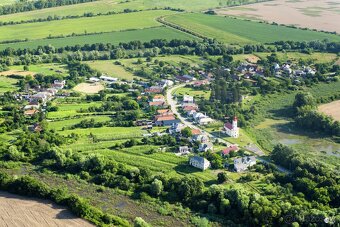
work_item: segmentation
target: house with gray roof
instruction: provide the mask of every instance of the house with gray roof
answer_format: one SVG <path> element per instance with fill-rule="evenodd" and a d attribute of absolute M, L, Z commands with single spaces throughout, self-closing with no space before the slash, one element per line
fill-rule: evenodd
<path fill-rule="evenodd" d="M 202 157 L 196 156 L 194 156 L 190 158 L 189 162 L 191 166 L 204 170 L 208 169 L 211 165 L 209 161 L 206 159 Z"/>
<path fill-rule="evenodd" d="M 199 145 L 199 149 L 197 149 L 201 152 L 207 152 L 209 150 L 213 150 L 213 144 L 210 142 L 204 142 L 206 143 L 202 143 Z"/>
<path fill-rule="evenodd" d="M 242 172 L 246 170 L 247 168 L 256 164 L 256 157 L 254 156 L 245 156 L 247 157 L 243 157 L 235 159 L 234 160 L 234 170 L 237 172 Z"/>

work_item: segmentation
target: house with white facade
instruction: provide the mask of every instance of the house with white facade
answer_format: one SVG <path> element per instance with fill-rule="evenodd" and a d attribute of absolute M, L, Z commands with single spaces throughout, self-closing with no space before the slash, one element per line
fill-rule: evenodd
<path fill-rule="evenodd" d="M 204 170 L 208 169 L 211 165 L 209 161 L 206 159 L 202 157 L 196 156 L 192 157 L 191 157 L 189 161 L 190 165 L 197 168 Z"/>
<path fill-rule="evenodd" d="M 234 160 L 234 170 L 237 172 L 241 172 L 246 170 L 247 168 L 256 164 L 256 157 L 254 156 L 245 156 L 247 157 L 243 157 L 235 159 Z"/>

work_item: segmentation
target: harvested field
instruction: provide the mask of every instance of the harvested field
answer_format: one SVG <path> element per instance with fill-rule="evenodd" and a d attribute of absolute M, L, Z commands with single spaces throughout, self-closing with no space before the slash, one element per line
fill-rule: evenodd
<path fill-rule="evenodd" d="M 340 100 L 336 100 L 338 101 L 333 101 L 333 102 L 321 105 L 320 105 L 318 109 L 323 113 L 334 118 L 335 120 L 340 121 Z"/>
<path fill-rule="evenodd" d="M 26 76 L 31 75 L 33 76 L 37 73 L 29 71 L 17 70 L 9 70 L 7 71 L 0 72 L 0 76 L 9 76 L 13 75 Z"/>
<path fill-rule="evenodd" d="M 104 90 L 104 86 L 102 84 L 98 83 L 81 83 L 74 87 L 74 90 L 80 92 L 88 94 L 93 94 L 97 93 L 102 90 Z"/>
<path fill-rule="evenodd" d="M 86 221 L 82 219 L 77 217 L 63 207 L 53 204 L 46 200 L 40 200 L 32 199 L 12 194 L 6 192 L 0 191 L 0 226 L 33 226 L 37 227 L 42 226 L 70 226 L 89 227 L 93 225 Z"/>
<path fill-rule="evenodd" d="M 332 32 L 336 31 L 338 34 L 340 31 L 339 23 L 340 19 L 340 4 L 339 0 L 334 1 L 322 0 L 302 0 L 296 1 L 276 0 L 271 2 L 266 2 L 249 5 L 241 7 L 226 8 L 217 10 L 217 13 L 221 15 L 229 15 L 242 17 L 251 19 L 255 19 L 278 23 L 279 24 L 294 25 L 298 27 L 329 31 Z"/>

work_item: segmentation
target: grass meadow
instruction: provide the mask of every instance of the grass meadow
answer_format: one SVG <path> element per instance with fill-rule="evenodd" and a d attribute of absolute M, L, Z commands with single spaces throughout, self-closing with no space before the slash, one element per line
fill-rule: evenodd
<path fill-rule="evenodd" d="M 124 67 L 117 65 L 114 64 L 114 61 L 109 60 L 107 61 L 94 61 L 84 62 L 87 64 L 92 68 L 97 70 L 107 75 L 121 79 L 130 80 L 132 80 L 137 77 L 135 76 L 130 72 L 124 69 Z"/>
<path fill-rule="evenodd" d="M 74 33 L 77 34 L 105 32 L 119 31 L 123 30 L 147 28 L 160 26 L 160 24 L 154 19 L 160 16 L 172 14 L 175 12 L 162 10 L 153 10 L 151 11 L 146 11 L 123 14 L 99 16 L 64 20 L 22 24 L 0 27 L 0 41 L 19 39 L 40 39 L 52 36 L 70 35 Z M 143 20 L 139 19 L 143 17 Z"/>
<path fill-rule="evenodd" d="M 11 78 L 7 76 L 0 76 L 0 94 L 3 93 L 10 91 L 14 91 L 18 89 L 18 86 L 16 84 L 18 80 Z"/>
<path fill-rule="evenodd" d="M 41 73 L 46 75 L 50 75 L 59 74 L 65 76 L 67 75 L 67 69 L 65 69 L 65 65 L 63 65 L 55 63 L 48 63 L 50 64 L 45 64 L 29 65 L 29 71 L 36 73 Z M 11 71 L 12 70 L 23 70 L 24 65 L 17 65 L 9 67 Z"/>
<path fill-rule="evenodd" d="M 176 89 L 173 94 L 176 95 L 180 95 L 180 96 L 184 95 L 188 95 L 192 96 L 196 99 L 200 99 L 202 98 L 208 100 L 210 96 L 211 91 L 210 90 L 208 91 L 200 90 L 196 90 L 190 87 L 183 87 Z"/>
<path fill-rule="evenodd" d="M 298 29 L 290 28 L 282 26 L 268 25 L 268 24 L 242 20 L 225 17 L 216 16 L 194 13 L 187 14 L 178 14 L 165 17 L 165 20 L 178 25 L 184 28 L 195 32 L 207 37 L 216 39 L 222 42 L 234 44 L 259 43 L 269 43 L 280 40 L 303 41 L 321 40 L 326 39 L 337 41 L 340 41 L 340 37 L 336 35 Z"/>

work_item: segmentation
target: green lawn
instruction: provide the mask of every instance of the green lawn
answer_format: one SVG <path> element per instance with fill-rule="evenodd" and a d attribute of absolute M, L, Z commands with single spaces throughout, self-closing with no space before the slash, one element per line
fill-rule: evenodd
<path fill-rule="evenodd" d="M 155 39 L 167 39 L 165 40 L 177 39 L 188 40 L 195 39 L 194 37 L 183 32 L 173 29 L 165 27 L 156 27 L 152 28 L 139 29 L 128 31 L 122 31 L 110 32 L 101 34 L 97 34 L 82 36 L 78 36 L 62 38 L 34 40 L 25 42 L 12 43 L 6 44 L 0 44 L 0 50 L 6 49 L 8 46 L 15 49 L 36 48 L 39 46 L 51 45 L 55 47 L 60 47 L 80 45 L 88 44 L 103 43 L 111 43 L 115 45 L 132 41 L 138 40 L 142 42 L 146 42 Z"/>
<path fill-rule="evenodd" d="M 7 5 L 12 4 L 16 2 L 16 0 L 1 0 L 0 5 L 0 6 L 5 5 Z"/>
<path fill-rule="evenodd" d="M 47 118 L 50 119 L 55 119 L 69 117 L 73 117 L 77 115 L 81 115 L 90 114 L 88 113 L 82 113 L 78 112 L 79 110 L 84 109 L 84 110 L 92 106 L 99 107 L 101 104 L 101 102 L 93 102 L 91 103 L 73 103 L 69 104 L 65 103 L 60 104 L 60 103 L 55 104 L 57 107 L 58 105 L 58 111 L 54 112 L 50 112 L 47 114 Z"/>
<path fill-rule="evenodd" d="M 301 41 L 322 40 L 327 38 L 336 41 L 340 41 L 340 36 L 317 32 L 297 29 L 280 26 L 270 25 L 262 23 L 229 18 L 227 17 L 214 16 L 196 13 L 189 13 L 185 14 L 178 14 L 165 17 L 166 21 L 173 23 L 185 28 L 210 38 L 215 38 L 219 41 L 227 43 L 241 44 L 250 43 L 270 43 L 275 41 L 284 40 Z"/>
<path fill-rule="evenodd" d="M 182 87 L 180 88 L 175 90 L 173 94 L 176 95 L 188 95 L 192 96 L 196 99 L 199 99 L 203 97 L 203 98 L 207 100 L 211 97 L 210 96 L 211 91 L 201 90 L 196 90 L 192 88 L 188 87 Z"/>
<path fill-rule="evenodd" d="M 13 25 L 0 27 L 0 40 L 29 39 L 40 39 L 45 38 L 51 35 L 52 36 L 69 35 L 74 33 L 79 34 L 98 32 L 108 32 L 132 29 L 140 29 L 160 26 L 160 24 L 154 19 L 160 16 L 172 14 L 175 12 L 162 10 L 154 10 L 152 11 L 147 11 L 123 14 L 99 16 L 88 18 L 67 19 L 67 20 L 54 21 Z"/>
<path fill-rule="evenodd" d="M 114 64 L 114 61 L 92 61 L 88 62 L 84 62 L 87 64 L 92 68 L 97 70 L 101 72 L 110 76 L 115 77 L 121 79 L 132 80 L 137 77 L 135 76 L 130 72 L 125 70 L 123 66 L 117 65 Z"/>
<path fill-rule="evenodd" d="M 46 75 L 50 75 L 59 74 L 65 76 L 67 75 L 67 69 L 65 69 L 65 65 L 63 65 L 55 63 L 52 63 L 48 64 L 43 64 L 33 65 L 29 65 L 29 69 L 28 71 L 36 73 L 41 73 Z M 21 65 L 19 66 L 15 65 L 10 67 L 10 70 L 23 70 L 23 67 L 25 66 Z M 60 71 L 61 72 L 56 72 L 56 71 Z"/>
<path fill-rule="evenodd" d="M 0 93 L 4 93 L 8 91 L 14 91 L 18 89 L 18 85 L 17 87 L 16 84 L 18 80 L 16 79 L 11 78 L 6 76 L 0 76 Z"/>
<path fill-rule="evenodd" d="M 57 131 L 63 130 L 61 129 L 63 128 L 67 128 L 74 125 L 79 123 L 83 120 L 87 120 L 94 119 L 96 123 L 97 122 L 104 122 L 112 120 L 110 116 L 88 116 L 86 117 L 78 118 L 74 119 L 60 120 L 49 122 L 48 127 L 49 129 L 53 129 Z"/>

